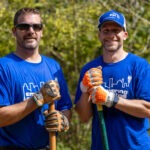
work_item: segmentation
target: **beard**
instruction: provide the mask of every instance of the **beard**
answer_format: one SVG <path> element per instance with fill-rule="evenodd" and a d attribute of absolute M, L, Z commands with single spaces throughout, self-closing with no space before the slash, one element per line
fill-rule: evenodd
<path fill-rule="evenodd" d="M 108 52 L 113 52 L 117 51 L 122 47 L 121 44 L 103 44 L 102 46 L 104 50 L 106 50 Z"/>
<path fill-rule="evenodd" d="M 39 46 L 38 45 L 36 40 L 32 40 L 28 41 L 25 40 L 22 45 L 24 45 L 22 46 L 26 49 L 35 49 Z"/>
<path fill-rule="evenodd" d="M 37 49 L 37 48 L 39 44 L 39 42 L 35 39 L 24 39 L 21 41 L 17 41 L 17 43 L 20 48 L 32 51 L 36 49 Z"/>

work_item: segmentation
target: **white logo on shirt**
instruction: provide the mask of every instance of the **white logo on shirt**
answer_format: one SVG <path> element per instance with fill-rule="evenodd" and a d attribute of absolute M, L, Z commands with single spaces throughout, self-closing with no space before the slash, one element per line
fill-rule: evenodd
<path fill-rule="evenodd" d="M 129 87 L 132 79 L 132 76 L 128 76 L 127 79 L 128 80 L 123 79 L 125 78 L 120 79 L 115 82 L 114 83 L 114 79 L 113 78 L 109 78 L 109 81 L 107 85 L 105 81 L 104 83 L 104 87 L 110 91 L 111 91 L 124 98 L 127 98 L 128 90 L 125 90 L 125 88 Z M 121 86 L 122 89 L 115 89 L 118 85 Z M 124 81 L 128 81 L 126 82 Z"/>
<path fill-rule="evenodd" d="M 34 84 L 35 83 L 30 82 L 32 83 L 24 83 L 23 86 L 23 90 L 24 100 L 29 98 L 36 92 L 40 90 L 40 88 L 41 87 L 43 87 L 41 86 L 45 83 L 44 82 L 40 82 L 40 86 L 39 88 L 39 86 Z"/>

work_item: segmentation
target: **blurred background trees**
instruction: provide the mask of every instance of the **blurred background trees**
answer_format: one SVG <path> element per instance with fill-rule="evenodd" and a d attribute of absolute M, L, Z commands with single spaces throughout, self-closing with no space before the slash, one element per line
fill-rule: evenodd
<path fill-rule="evenodd" d="M 80 70 L 85 63 L 91 60 L 101 54 L 101 46 L 99 41 L 97 37 L 97 25 L 99 16 L 106 11 L 113 9 L 121 12 L 125 15 L 127 22 L 127 30 L 129 34 L 129 38 L 125 42 L 124 48 L 127 52 L 131 52 L 145 58 L 150 62 L 150 0 L 124 0 L 120 1 L 116 0 L 52 0 L 27 0 L 23 2 L 20 0 L 1 0 L 0 5 L 0 24 L 1 22 L 0 31 L 1 34 L 0 39 L 0 57 L 1 57 L 15 50 L 14 37 L 12 36 L 11 29 L 13 26 L 13 17 L 15 12 L 19 9 L 23 7 L 36 7 L 41 11 L 43 19 L 44 27 L 44 35 L 40 45 L 40 52 L 45 55 L 55 58 L 61 65 L 63 69 L 69 88 L 72 99 L 73 102 L 74 99 L 77 83 L 79 76 Z M 73 108 L 73 116 L 70 130 L 66 133 L 62 133 L 58 136 L 57 143 L 57 150 L 89 150 L 91 142 L 91 122 L 87 124 L 81 124 L 79 120 L 77 115 Z"/>

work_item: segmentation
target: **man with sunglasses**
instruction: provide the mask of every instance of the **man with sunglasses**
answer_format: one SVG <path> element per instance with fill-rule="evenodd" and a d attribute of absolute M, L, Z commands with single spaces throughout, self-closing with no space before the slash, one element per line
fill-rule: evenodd
<path fill-rule="evenodd" d="M 147 130 L 149 129 L 150 107 L 150 70 L 148 62 L 144 59 L 140 57 L 130 53 L 126 52 L 123 47 L 123 42 L 127 39 L 128 35 L 126 28 L 126 23 L 124 15 L 119 12 L 114 10 L 111 10 L 101 15 L 98 21 L 98 37 L 102 45 L 102 50 L 103 54 L 88 63 L 82 68 L 78 84 L 75 100 L 75 107 L 78 114 L 82 122 L 88 122 L 92 116 L 92 141 L 91 150 L 146 150 L 150 150 L 150 137 Z M 101 128 L 101 124 L 103 124 L 103 119 L 100 124 L 99 115 L 97 108 L 99 104 L 103 106 L 103 115 L 107 133 L 105 131 L 105 127 Z M 107 134 L 107 139 L 105 138 Z"/>
<path fill-rule="evenodd" d="M 49 143 L 49 132 L 58 132 L 67 131 L 69 128 L 69 122 L 71 117 L 71 113 L 72 103 L 69 94 L 68 88 L 61 68 L 58 62 L 55 60 L 42 55 L 39 52 L 39 46 L 40 40 L 42 36 L 42 31 L 43 27 L 41 18 L 40 13 L 37 9 L 29 8 L 22 8 L 15 13 L 14 20 L 14 26 L 12 30 L 13 34 L 16 39 L 16 50 L 12 53 L 0 59 L 0 150 L 46 150 Z M 55 102 L 55 108 L 56 110 L 52 112 L 48 112 L 49 104 Z"/>

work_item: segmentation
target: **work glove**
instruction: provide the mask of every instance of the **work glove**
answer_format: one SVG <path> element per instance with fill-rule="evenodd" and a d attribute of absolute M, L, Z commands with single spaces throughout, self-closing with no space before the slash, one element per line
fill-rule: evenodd
<path fill-rule="evenodd" d="M 83 93 L 85 93 L 89 91 L 93 86 L 97 86 L 102 84 L 103 83 L 102 74 L 101 67 L 97 67 L 99 68 L 91 68 L 90 70 L 86 71 L 80 84 L 80 88 Z"/>
<path fill-rule="evenodd" d="M 55 100 L 60 99 L 61 95 L 60 97 L 59 86 L 59 85 L 57 81 L 53 80 L 49 80 L 51 81 L 45 83 L 41 88 L 39 92 L 35 93 L 32 98 L 36 103 L 39 107 L 40 107 L 47 103 L 48 104 L 55 101 Z"/>
<path fill-rule="evenodd" d="M 108 107 L 110 107 L 115 106 L 118 102 L 119 99 L 117 95 L 116 95 L 112 92 L 105 89 L 101 86 L 95 86 L 91 89 L 90 93 L 91 95 L 91 99 L 93 103 L 98 104 L 104 105 Z"/>
<path fill-rule="evenodd" d="M 45 127 L 48 132 L 63 132 L 68 130 L 69 128 L 69 122 L 66 116 L 62 113 L 59 111 L 53 110 L 55 111 L 53 111 L 49 113 L 46 111 L 44 112 L 45 118 Z"/>

